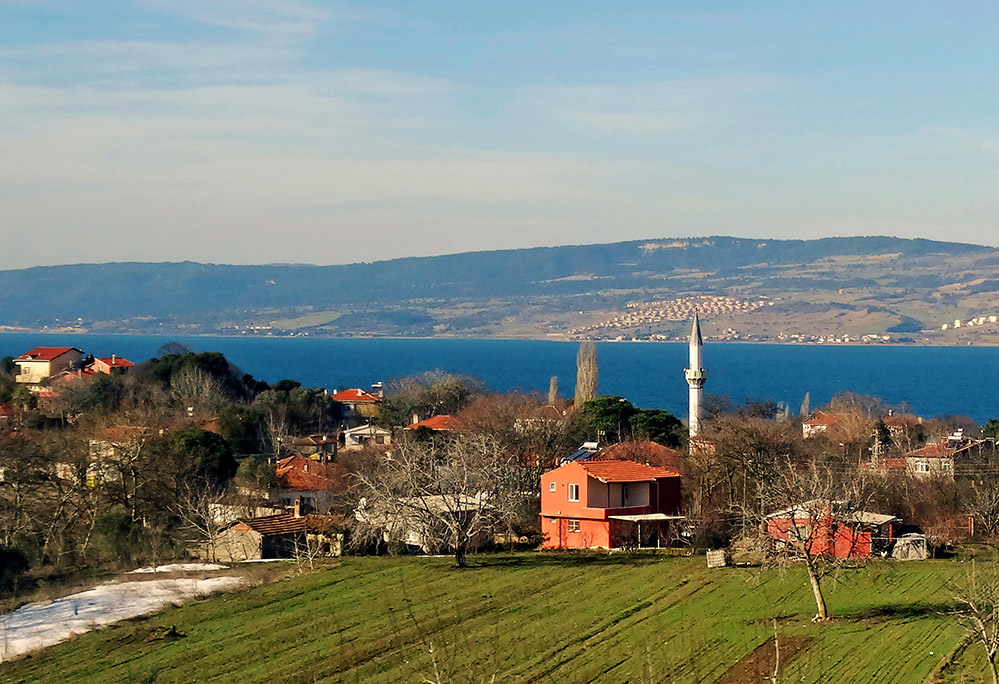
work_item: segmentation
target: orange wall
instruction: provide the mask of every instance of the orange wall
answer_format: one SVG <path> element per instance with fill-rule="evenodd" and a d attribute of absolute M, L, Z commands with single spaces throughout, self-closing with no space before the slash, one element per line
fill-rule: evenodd
<path fill-rule="evenodd" d="M 550 549 L 589 548 L 611 548 L 610 531 L 610 521 L 579 519 L 580 528 L 579 532 L 568 532 L 568 518 L 554 518 L 542 516 L 542 531 L 544 538 L 541 548 Z"/>

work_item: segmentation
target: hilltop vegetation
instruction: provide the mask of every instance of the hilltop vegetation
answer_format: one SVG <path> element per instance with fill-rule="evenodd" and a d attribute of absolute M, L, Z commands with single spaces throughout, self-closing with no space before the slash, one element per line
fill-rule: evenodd
<path fill-rule="evenodd" d="M 773 617 L 783 649 L 780 682 L 922 682 L 957 649 L 964 630 L 947 615 L 947 579 L 962 566 L 957 562 L 877 563 L 843 572 L 829 595 L 840 617 L 822 626 L 811 624 L 810 596 L 797 571 L 758 575 L 742 569 L 706 570 L 703 558 L 617 555 L 531 554 L 478 557 L 470 571 L 448 570 L 446 559 L 346 558 L 324 571 L 178 608 L 162 614 L 82 636 L 26 659 L 0 666 L 0 676 L 8 682 L 272 682 L 490 682 L 631 682 L 671 682 L 682 683 L 760 681 L 772 672 Z M 971 646 L 944 672 L 949 681 L 982 682 L 984 658 Z M 168 640 L 149 638 L 172 626 L 184 637 Z M 753 663 L 763 670 L 750 678 Z"/>
<path fill-rule="evenodd" d="M 336 266 L 282 265 L 237 266 L 191 263 L 122 263 L 43 267 L 0 272 L 0 325 L 112 331 L 184 330 L 205 333 L 245 331 L 248 326 L 263 326 L 267 332 L 339 335 L 533 335 L 562 334 L 622 311 L 628 302 L 701 295 L 766 296 L 779 300 L 769 317 L 718 319 L 720 329 L 734 326 L 746 334 L 775 335 L 782 330 L 868 332 L 917 332 L 957 317 L 973 315 L 994 298 L 999 285 L 993 275 L 999 251 L 984 246 L 882 237 L 827 238 L 816 240 L 756 240 L 714 237 L 636 241 L 607 244 L 482 252 Z M 622 330 L 625 335 L 675 332 L 669 325 Z"/>

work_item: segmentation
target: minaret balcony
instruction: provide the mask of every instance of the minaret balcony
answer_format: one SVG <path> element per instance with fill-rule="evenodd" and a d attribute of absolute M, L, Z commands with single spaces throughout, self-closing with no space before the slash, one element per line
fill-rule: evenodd
<path fill-rule="evenodd" d="M 707 376 L 707 371 L 704 369 L 685 369 L 685 378 L 689 381 L 699 381 L 703 382 Z"/>

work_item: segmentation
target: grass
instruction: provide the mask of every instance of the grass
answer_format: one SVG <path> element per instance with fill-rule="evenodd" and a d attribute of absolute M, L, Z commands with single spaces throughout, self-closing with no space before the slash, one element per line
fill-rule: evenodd
<path fill-rule="evenodd" d="M 782 682 L 921 682 L 958 646 L 964 631 L 943 614 L 946 581 L 959 568 L 956 560 L 903 564 L 882 562 L 842 572 L 828 590 L 828 602 L 836 618 L 823 626 L 810 623 L 815 608 L 801 572 L 756 574 L 746 569 L 707 570 L 703 558 L 613 555 L 515 554 L 476 557 L 470 570 L 452 570 L 449 559 L 368 557 L 343 559 L 318 572 L 195 603 L 79 637 L 31 657 L 0 666 L 0 682 L 422 682 L 437 670 L 446 682 L 548 682 L 713 682 L 773 635 L 772 618 L 778 617 L 781 636 L 810 640 L 808 647 L 784 668 Z M 971 646 L 945 672 L 944 681 L 981 681 L 980 654 Z M 163 638 L 173 625 L 184 637 Z"/>

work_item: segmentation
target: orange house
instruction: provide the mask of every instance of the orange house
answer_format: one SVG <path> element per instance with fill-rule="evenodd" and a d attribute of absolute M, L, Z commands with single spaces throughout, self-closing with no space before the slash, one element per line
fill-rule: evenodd
<path fill-rule="evenodd" d="M 586 460 L 570 462 L 543 475 L 541 479 L 541 527 L 544 538 L 542 549 L 615 548 L 631 543 L 641 546 L 659 546 L 670 522 L 680 519 L 681 498 L 680 475 L 676 470 L 644 465 L 630 461 L 611 460 L 603 461 Z"/>

